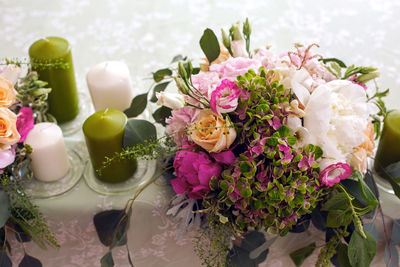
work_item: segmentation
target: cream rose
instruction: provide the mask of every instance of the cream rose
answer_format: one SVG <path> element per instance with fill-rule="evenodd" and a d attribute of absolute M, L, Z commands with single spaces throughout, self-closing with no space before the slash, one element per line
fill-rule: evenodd
<path fill-rule="evenodd" d="M 11 111 L 7 108 L 3 107 L 0 107 L 0 151 L 6 150 L 10 148 L 11 146 L 12 145 L 16 143 L 20 140 L 20 136 L 17 129 L 16 125 L 17 119 L 17 115 Z"/>
<path fill-rule="evenodd" d="M 234 141 L 236 137 L 236 132 L 233 126 L 228 117 L 225 120 L 220 116 L 210 110 L 201 110 L 197 120 L 191 125 L 190 130 L 191 134 L 190 136 L 193 141 L 198 145 L 209 152 L 213 152 L 217 153 L 229 148 Z"/>
<path fill-rule="evenodd" d="M 2 76 L 0 76 L 0 107 L 8 107 L 14 104 L 16 97 L 16 93 L 11 82 Z"/>

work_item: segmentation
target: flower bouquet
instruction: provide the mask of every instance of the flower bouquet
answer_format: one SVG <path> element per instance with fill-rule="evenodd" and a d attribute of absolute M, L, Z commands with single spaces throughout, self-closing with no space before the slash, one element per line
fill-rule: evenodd
<path fill-rule="evenodd" d="M 47 83 L 39 80 L 36 73 L 30 70 L 20 79 L 21 68 L 8 60 L 4 69 L 0 69 L 0 260 L 1 266 L 12 266 L 6 251 L 11 254 L 10 238 L 11 234 L 15 234 L 17 240 L 22 243 L 32 240 L 36 242 L 40 247 L 44 248 L 49 245 L 57 247 L 59 246 L 54 236 L 48 228 L 45 220 L 37 207 L 31 201 L 29 196 L 24 193 L 23 182 L 32 176 L 29 166 L 30 161 L 28 157 L 32 150 L 30 146 L 23 143 L 35 123 L 46 121 L 54 121 L 52 116 L 47 113 L 47 97 L 51 89 L 46 87 Z M 19 266 L 30 266 L 41 262 L 26 253 Z"/>
<path fill-rule="evenodd" d="M 179 62 L 177 68 L 167 68 L 156 71 L 153 75 L 155 83 L 152 100 L 162 106 L 152 116 L 165 126 L 166 139 L 150 140 L 144 145 L 130 147 L 115 157 L 159 157 L 169 152 L 174 152 L 170 169 L 171 183 L 176 195 L 172 200 L 167 214 L 180 222 L 179 230 L 182 235 L 192 229 L 200 229 L 196 244 L 196 250 L 206 266 L 255 266 L 264 260 L 274 239 L 266 240 L 261 231 L 281 237 L 290 232 L 305 232 L 311 221 L 316 228 L 326 233 L 326 241 L 319 250 L 316 266 L 329 266 L 331 261 L 346 266 L 368 266 L 377 252 L 372 223 L 367 227 L 364 219 L 373 218 L 379 203 L 377 189 L 372 172 L 368 170 L 367 158 L 373 155 L 374 138 L 378 138 L 386 109 L 382 99 L 389 92 L 367 87 L 367 83 L 380 75 L 375 68 L 350 66 L 335 58 L 326 58 L 312 51 L 319 45 L 304 46 L 296 44 L 293 50 L 277 55 L 267 48 L 250 50 L 251 27 L 247 19 L 241 31 L 239 24 L 234 24 L 227 33 L 222 29 L 222 46 L 212 30 L 206 29 L 199 43 L 206 56 L 199 68 L 194 68 L 188 57 L 176 56 L 172 62 Z M 313 243 L 289 255 L 298 267 L 317 247 Z M 180 93 L 170 93 L 163 91 L 173 79 Z"/>

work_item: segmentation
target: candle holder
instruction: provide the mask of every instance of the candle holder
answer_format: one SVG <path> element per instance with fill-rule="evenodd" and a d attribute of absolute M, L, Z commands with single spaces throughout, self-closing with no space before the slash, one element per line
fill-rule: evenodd
<path fill-rule="evenodd" d="M 374 166 L 374 160 L 370 158 L 368 160 L 368 165 L 372 171 L 374 176 L 374 179 L 378 187 L 382 190 L 390 194 L 395 194 L 393 189 L 390 183 L 377 172 L 373 166 Z M 385 168 L 384 169 L 385 172 L 392 177 L 400 177 L 400 162 L 396 162 L 396 163 L 391 164 Z M 394 180 L 397 182 L 399 181 Z"/>
<path fill-rule="evenodd" d="M 62 130 L 64 136 L 69 136 L 75 133 L 81 129 L 84 121 L 88 116 L 93 113 L 93 110 L 92 105 L 89 105 L 90 101 L 91 101 L 89 95 L 85 93 L 81 92 L 79 92 L 79 112 L 77 116 L 74 120 L 67 122 L 58 124 Z"/>
<path fill-rule="evenodd" d="M 59 180 L 52 182 L 44 182 L 40 181 L 35 178 L 29 179 L 25 179 L 23 184 L 25 193 L 35 199 L 42 199 L 54 197 L 61 195 L 69 191 L 79 182 L 84 170 L 85 165 L 80 155 L 74 150 L 70 148 L 67 148 L 68 159 L 70 163 L 70 167 L 67 174 Z"/>
<path fill-rule="evenodd" d="M 122 195 L 134 192 L 141 189 L 153 176 L 155 172 L 156 168 L 156 160 L 138 160 L 137 170 L 130 178 L 123 182 L 117 183 L 106 183 L 101 181 L 96 177 L 95 172 L 92 165 L 89 160 L 84 172 L 84 178 L 88 186 L 94 191 L 101 194 L 106 195 Z"/>

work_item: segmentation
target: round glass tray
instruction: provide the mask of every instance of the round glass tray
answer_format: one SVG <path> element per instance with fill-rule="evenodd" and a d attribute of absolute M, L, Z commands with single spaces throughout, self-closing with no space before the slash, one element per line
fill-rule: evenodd
<path fill-rule="evenodd" d="M 99 180 L 95 175 L 95 171 L 92 166 L 90 159 L 86 166 L 84 174 L 84 178 L 88 186 L 93 190 L 98 193 L 106 195 L 121 195 L 129 193 L 134 192 L 141 189 L 153 176 L 155 172 L 156 168 L 156 160 L 138 160 L 138 166 L 136 172 L 127 180 L 123 182 L 114 184 L 110 183 L 106 183 Z"/>
<path fill-rule="evenodd" d="M 82 92 L 79 92 L 79 113 L 75 119 L 71 121 L 63 123 L 58 124 L 62 130 L 64 137 L 67 136 L 71 135 L 78 131 L 82 128 L 83 123 L 94 111 L 92 105 L 91 100 L 89 95 Z"/>
<path fill-rule="evenodd" d="M 25 193 L 35 199 L 40 199 L 53 197 L 61 195 L 67 192 L 73 188 L 79 181 L 82 176 L 84 169 L 85 165 L 78 153 L 74 149 L 67 148 L 68 157 L 70 164 L 70 168 L 68 172 L 64 177 L 59 180 L 51 182 L 44 182 L 40 181 L 33 177 L 32 179 L 26 179 L 24 183 L 24 187 Z"/>

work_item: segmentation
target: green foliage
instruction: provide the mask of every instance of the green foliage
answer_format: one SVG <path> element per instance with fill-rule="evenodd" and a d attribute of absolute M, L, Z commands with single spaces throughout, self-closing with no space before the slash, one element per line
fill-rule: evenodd
<path fill-rule="evenodd" d="M 125 131 L 124 135 L 123 146 L 125 148 L 137 145 L 138 144 L 142 143 L 146 140 L 155 139 L 157 135 L 157 132 L 155 126 L 151 123 L 145 120 L 141 120 L 129 119 L 125 127 Z"/>
<path fill-rule="evenodd" d="M 133 99 L 129 108 L 124 111 L 124 112 L 127 116 L 129 118 L 137 117 L 139 115 L 145 110 L 147 105 L 147 101 L 148 93 L 146 93 L 144 94 L 138 95 L 134 98 Z"/>
<path fill-rule="evenodd" d="M 305 259 L 312 254 L 316 247 L 316 243 L 312 243 L 310 244 L 291 253 L 290 252 L 290 257 L 294 263 L 297 267 L 301 266 Z"/>
<path fill-rule="evenodd" d="M 164 126 L 166 126 L 166 121 L 165 123 L 166 118 L 170 117 L 172 115 L 171 111 L 173 110 L 167 107 L 163 106 L 159 108 L 158 108 L 152 115 L 155 121 L 163 125 Z"/>
<path fill-rule="evenodd" d="M 171 82 L 169 81 L 161 83 L 160 83 L 155 86 L 154 85 L 153 92 L 152 96 L 150 100 L 150 101 L 156 103 L 154 102 L 158 102 L 157 101 L 156 93 L 158 92 L 161 92 L 165 90 L 169 84 Z"/>
<path fill-rule="evenodd" d="M 161 81 L 166 77 L 171 76 L 173 74 L 171 70 L 168 68 L 163 68 L 165 69 L 160 69 L 153 73 L 153 78 L 156 83 L 160 82 Z"/>
<path fill-rule="evenodd" d="M 217 59 L 220 54 L 220 48 L 218 40 L 216 36 L 212 30 L 207 28 L 204 32 L 200 40 L 200 46 L 202 50 L 206 56 L 210 64 L 216 59 Z"/>
<path fill-rule="evenodd" d="M 356 267 L 362 267 L 369 266 L 376 253 L 377 246 L 376 241 L 373 236 L 369 233 L 365 231 L 365 237 L 362 236 L 358 231 L 354 231 L 351 237 L 348 248 L 348 255 L 351 266 Z"/>
<path fill-rule="evenodd" d="M 0 189 L 0 228 L 4 226 L 8 219 L 11 213 L 10 208 L 10 203 L 8 195 L 5 191 L 1 191 Z"/>
<path fill-rule="evenodd" d="M 22 260 L 19 265 L 19 267 L 42 267 L 42 263 L 36 258 L 30 255 L 25 253 L 25 254 Z"/>

